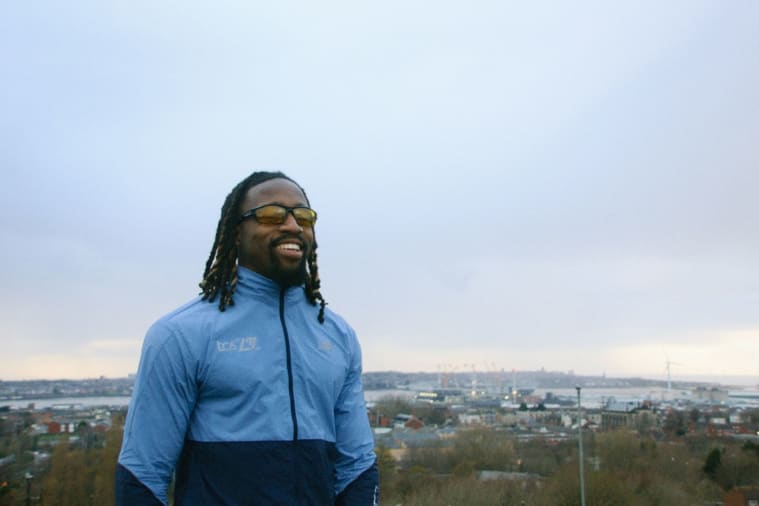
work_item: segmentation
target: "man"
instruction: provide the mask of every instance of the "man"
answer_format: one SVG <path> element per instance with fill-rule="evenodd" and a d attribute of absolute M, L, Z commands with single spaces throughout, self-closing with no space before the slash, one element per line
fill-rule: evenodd
<path fill-rule="evenodd" d="M 129 407 L 116 478 L 117 505 L 167 504 L 169 484 L 174 476 L 176 505 L 365 505 L 378 504 L 378 474 L 361 382 L 361 353 L 355 334 L 345 321 L 327 308 L 320 291 L 314 229 L 316 218 L 302 187 L 280 172 L 255 172 L 238 184 L 226 198 L 202 281 L 202 295 L 157 321 L 146 334 L 133 396 Z"/>

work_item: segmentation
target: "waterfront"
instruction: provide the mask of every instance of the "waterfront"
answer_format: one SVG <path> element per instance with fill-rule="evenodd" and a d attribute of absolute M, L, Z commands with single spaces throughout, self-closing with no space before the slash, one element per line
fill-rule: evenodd
<path fill-rule="evenodd" d="M 99 406 L 119 407 L 117 408 L 127 407 L 131 398 L 130 396 L 76 396 L 72 397 L 57 397 L 17 399 L 0 400 L 0 407 L 7 406 L 14 410 L 21 409 L 25 409 L 32 404 L 35 409 L 49 409 L 56 406 L 75 407 L 80 406 L 84 408 L 89 408 Z M 400 397 L 412 400 L 416 395 L 415 391 L 395 389 L 387 389 L 385 390 L 367 390 L 365 393 L 365 398 L 367 402 L 374 402 L 386 397 Z"/>
<path fill-rule="evenodd" d="M 76 397 L 60 397 L 38 398 L 0 400 L 0 407 L 9 405 L 11 409 L 24 409 L 31 405 L 36 409 L 49 409 L 55 406 L 68 407 L 78 407 L 89 408 L 98 406 L 121 407 L 129 406 L 130 396 L 78 396 Z"/>
<path fill-rule="evenodd" d="M 692 395 L 692 390 L 681 385 L 674 385 L 670 391 L 664 386 L 598 387 L 582 386 L 582 403 L 589 408 L 597 407 L 611 398 L 619 402 L 666 402 L 676 400 L 689 400 Z M 35 409 L 49 409 L 55 406 L 80 406 L 86 408 L 97 406 L 105 406 L 121 408 L 128 406 L 130 399 L 128 395 L 73 395 L 57 397 L 48 395 L 44 397 L 6 398 L 0 400 L 0 407 L 7 406 L 13 409 L 23 409 L 32 404 Z M 730 403 L 738 402 L 737 399 L 743 399 L 743 404 L 751 406 L 759 405 L 759 388 L 756 388 L 758 377 L 722 377 L 722 384 L 712 380 L 711 385 L 728 391 L 731 399 Z M 371 404 L 384 398 L 391 397 L 413 400 L 420 390 L 434 390 L 438 386 L 433 382 L 420 382 L 408 388 L 394 388 L 366 389 L 365 394 L 366 401 Z M 576 399 L 577 392 L 575 388 L 563 386 L 554 388 L 538 387 L 527 397 L 532 401 L 540 402 L 550 393 L 553 397 L 568 401 Z M 464 386 L 461 390 L 468 390 Z M 725 386 L 729 384 L 736 386 Z"/>

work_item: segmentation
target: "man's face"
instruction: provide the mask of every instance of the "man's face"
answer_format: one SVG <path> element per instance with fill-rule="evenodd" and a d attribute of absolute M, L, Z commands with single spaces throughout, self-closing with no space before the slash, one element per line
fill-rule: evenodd
<path fill-rule="evenodd" d="M 255 218 L 245 219 L 238 227 L 238 260 L 239 264 L 281 284 L 287 286 L 299 285 L 305 281 L 306 269 L 306 261 L 314 246 L 314 227 L 297 225 L 292 213 L 288 213 L 284 223 L 271 225 L 258 223 Z M 249 189 L 238 211 L 240 215 L 249 210 L 267 204 L 279 204 L 287 207 L 308 206 L 307 199 L 297 185 L 287 179 L 277 178 L 259 184 Z"/>

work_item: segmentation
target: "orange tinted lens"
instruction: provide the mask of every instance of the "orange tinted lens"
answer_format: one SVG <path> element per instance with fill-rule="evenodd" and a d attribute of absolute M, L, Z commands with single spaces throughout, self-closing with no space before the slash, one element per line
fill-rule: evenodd
<path fill-rule="evenodd" d="M 271 205 L 262 207 L 256 210 L 255 215 L 257 221 L 262 224 L 280 224 L 284 223 L 287 214 L 287 210 L 281 206 Z"/>
<path fill-rule="evenodd" d="M 302 226 L 311 226 L 315 224 L 316 218 L 316 212 L 309 208 L 296 208 L 292 211 L 297 223 Z"/>

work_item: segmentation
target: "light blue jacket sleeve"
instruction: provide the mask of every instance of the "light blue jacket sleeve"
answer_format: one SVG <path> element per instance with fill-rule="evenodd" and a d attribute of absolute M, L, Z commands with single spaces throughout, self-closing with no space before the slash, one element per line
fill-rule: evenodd
<path fill-rule="evenodd" d="M 167 491 L 174 469 L 182 448 L 190 417 L 194 407 L 198 390 L 196 380 L 197 354 L 192 352 L 189 342 L 178 330 L 170 327 L 168 322 L 160 320 L 148 332 L 144 341 L 134 390 L 128 411 L 119 463 L 126 468 L 164 504 L 168 502 Z"/>
<path fill-rule="evenodd" d="M 335 407 L 336 447 L 338 454 L 335 469 L 336 474 L 335 493 L 339 494 L 353 481 L 373 465 L 376 459 L 373 438 L 367 414 L 361 377 L 362 370 L 361 359 L 361 350 L 355 334 L 351 329 L 350 336 L 352 353 L 351 353 L 349 370 Z"/>

